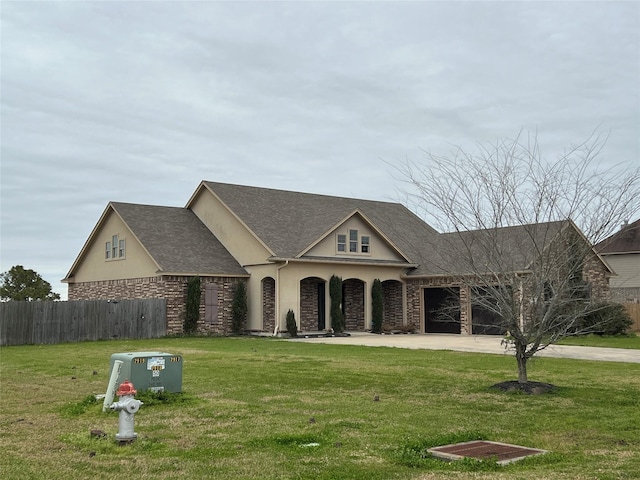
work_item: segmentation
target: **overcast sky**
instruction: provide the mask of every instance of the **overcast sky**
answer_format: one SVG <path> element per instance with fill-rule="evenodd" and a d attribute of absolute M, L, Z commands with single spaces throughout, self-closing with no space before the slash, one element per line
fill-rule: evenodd
<path fill-rule="evenodd" d="M 640 162 L 640 2 L 271 2 L 119 2 L 21 2 L 1 1 L 1 272 L 17 264 L 36 270 L 66 299 L 66 285 L 60 284 L 110 200 L 183 207 L 201 180 L 206 180 L 380 200 L 394 200 L 404 185 L 393 176 L 389 163 L 420 159 L 423 151 L 447 152 L 456 144 L 472 151 L 477 145 L 517 135 L 520 130 L 537 132 L 544 154 L 554 159 L 566 146 L 586 139 L 596 127 L 610 135 L 601 161 L 636 167 Z"/>

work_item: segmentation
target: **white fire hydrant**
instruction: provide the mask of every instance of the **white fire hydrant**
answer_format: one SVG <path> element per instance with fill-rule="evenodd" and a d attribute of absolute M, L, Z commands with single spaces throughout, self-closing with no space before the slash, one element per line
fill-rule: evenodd
<path fill-rule="evenodd" d="M 137 438 L 137 434 L 134 430 L 134 415 L 143 403 L 139 400 L 134 399 L 134 396 L 137 392 L 131 382 L 125 380 L 120 386 L 115 394 L 119 396 L 119 401 L 111 404 L 109 409 L 119 411 L 119 431 L 116 435 L 116 440 L 122 443 L 132 442 Z"/>

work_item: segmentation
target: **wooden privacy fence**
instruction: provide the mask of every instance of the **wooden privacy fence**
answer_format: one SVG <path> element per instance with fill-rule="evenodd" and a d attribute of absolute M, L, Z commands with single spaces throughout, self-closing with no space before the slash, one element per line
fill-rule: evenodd
<path fill-rule="evenodd" d="M 137 299 L 111 301 L 103 300 L 81 301 L 56 301 L 8 302 L 0 303 L 0 346 L 31 344 L 53 344 L 67 342 L 103 340 L 120 338 L 135 339 L 158 338 L 166 335 L 166 299 Z"/>
<path fill-rule="evenodd" d="M 633 321 L 631 328 L 632 331 L 640 333 L 640 303 L 628 303 L 624 304 L 627 311 L 629 315 Z"/>

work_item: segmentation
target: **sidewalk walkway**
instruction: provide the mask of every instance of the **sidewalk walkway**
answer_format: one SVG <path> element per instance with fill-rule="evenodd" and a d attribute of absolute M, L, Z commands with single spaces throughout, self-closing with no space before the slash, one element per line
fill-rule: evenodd
<path fill-rule="evenodd" d="M 512 351 L 507 351 L 501 343 L 502 337 L 496 336 L 433 334 L 424 335 L 416 334 L 380 335 L 357 332 L 348 337 L 314 337 L 306 338 L 302 337 L 290 341 L 302 342 L 369 346 L 390 347 L 414 349 L 449 350 L 455 351 L 512 355 Z M 535 354 L 542 357 L 567 358 L 589 360 L 636 363 L 640 363 L 640 350 L 557 345 L 553 345 Z"/>

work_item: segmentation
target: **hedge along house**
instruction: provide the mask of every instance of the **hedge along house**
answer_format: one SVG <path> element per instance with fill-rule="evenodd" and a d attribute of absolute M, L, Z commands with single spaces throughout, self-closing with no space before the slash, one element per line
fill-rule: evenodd
<path fill-rule="evenodd" d="M 231 332 L 231 303 L 237 282 L 246 282 L 248 306 L 247 330 L 272 333 L 285 329 L 287 311 L 293 310 L 300 332 L 323 331 L 331 328 L 329 282 L 333 275 L 343 278 L 343 309 L 348 331 L 365 331 L 372 327 L 372 286 L 375 279 L 382 281 L 384 321 L 391 329 L 412 325 L 420 332 L 501 333 L 490 328 L 475 328 L 473 323 L 487 325 L 486 312 L 472 310 L 473 291 L 468 266 L 450 248 L 462 239 L 481 235 L 481 231 L 458 234 L 440 234 L 400 204 L 294 192 L 202 181 L 184 208 L 111 203 L 107 207 L 64 280 L 69 286 L 69 300 L 135 298 L 167 298 L 168 332 L 180 333 L 184 322 L 188 278 L 200 276 L 202 289 L 201 312 L 198 328 L 200 332 L 225 333 Z M 610 269 L 597 255 L 583 274 L 598 287 L 593 292 L 605 297 Z M 460 306 L 456 322 L 441 322 L 435 313 L 453 295 Z M 527 226 L 499 229 L 501 241 L 506 245 L 528 235 Z M 570 229 L 576 229 L 570 221 L 540 225 L 540 231 Z M 525 271 L 532 260 L 512 254 L 513 271 Z"/>

